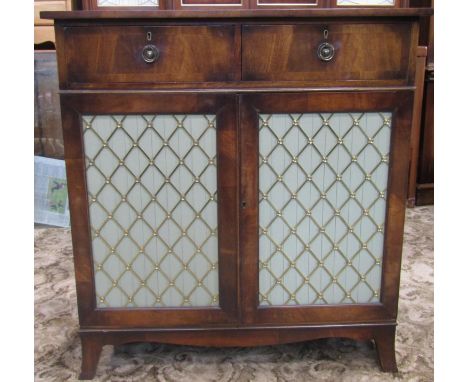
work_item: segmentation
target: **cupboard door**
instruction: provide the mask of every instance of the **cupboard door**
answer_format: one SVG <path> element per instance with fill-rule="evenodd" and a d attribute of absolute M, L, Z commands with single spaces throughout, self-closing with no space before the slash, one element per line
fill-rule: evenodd
<path fill-rule="evenodd" d="M 73 228 L 78 284 L 82 284 L 87 297 L 80 313 L 84 323 L 152 326 L 230 322 L 237 320 L 237 262 L 236 239 L 237 204 L 236 105 L 234 98 L 229 96 L 163 95 L 98 95 L 64 96 L 66 156 L 73 213 Z M 87 235 L 82 235 L 78 226 L 87 226 Z"/>
<path fill-rule="evenodd" d="M 402 177 L 407 173 L 410 106 L 411 92 L 396 92 L 284 94 L 247 95 L 242 97 L 241 131 L 242 141 L 242 220 L 241 244 L 244 305 L 244 317 L 248 322 L 265 323 L 311 323 L 384 320 L 396 317 L 406 182 Z"/>

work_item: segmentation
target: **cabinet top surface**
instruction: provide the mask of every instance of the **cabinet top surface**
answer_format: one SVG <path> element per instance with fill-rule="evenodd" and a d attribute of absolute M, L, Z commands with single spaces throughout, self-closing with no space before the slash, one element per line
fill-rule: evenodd
<path fill-rule="evenodd" d="M 313 18 L 348 17 L 415 17 L 428 16 L 433 14 L 433 9 L 427 8 L 410 8 L 388 9 L 364 8 L 354 9 L 319 9 L 307 10 L 301 9 L 279 10 L 227 10 L 223 11 L 215 10 L 202 11 L 172 10 L 159 10 L 155 11 L 141 10 L 120 10 L 82 11 L 51 11 L 41 12 L 41 18 L 45 19 L 64 20 L 137 19 L 209 19 L 254 18 Z"/>

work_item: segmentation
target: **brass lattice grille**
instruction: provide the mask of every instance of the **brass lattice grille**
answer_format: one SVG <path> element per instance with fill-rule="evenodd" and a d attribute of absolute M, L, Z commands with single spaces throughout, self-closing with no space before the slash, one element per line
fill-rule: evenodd
<path fill-rule="evenodd" d="M 383 244 L 391 121 L 391 113 L 327 114 L 308 114 L 293 115 L 283 114 L 261 115 L 259 123 L 260 156 L 259 160 L 260 204 L 260 294 L 260 305 L 364 303 L 379 301 Z"/>
<path fill-rule="evenodd" d="M 96 291 L 98 307 L 208 306 L 218 304 L 217 192 L 216 145 L 216 121 L 213 115 L 115 115 L 111 116 L 83 116 L 84 147 L 86 158 L 86 169 L 95 276 Z"/>

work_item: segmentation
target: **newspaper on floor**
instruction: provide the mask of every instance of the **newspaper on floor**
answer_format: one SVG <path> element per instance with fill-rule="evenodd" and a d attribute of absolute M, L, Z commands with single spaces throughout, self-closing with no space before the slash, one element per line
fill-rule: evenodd
<path fill-rule="evenodd" d="M 34 188 L 35 208 L 34 221 L 37 223 L 55 226 L 66 227 L 70 227 L 70 219 L 68 201 L 67 183 L 66 179 L 65 162 L 60 160 L 37 156 L 35 156 L 34 176 L 35 178 Z"/>

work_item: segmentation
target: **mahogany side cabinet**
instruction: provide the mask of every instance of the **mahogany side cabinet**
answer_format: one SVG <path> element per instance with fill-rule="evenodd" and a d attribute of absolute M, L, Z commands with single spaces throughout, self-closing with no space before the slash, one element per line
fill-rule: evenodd
<path fill-rule="evenodd" d="M 55 21 L 61 105 L 69 194 L 82 353 L 81 379 L 93 379 L 103 345 L 145 341 L 218 347 L 271 345 L 335 336 L 374 341 L 382 370 L 397 371 L 394 349 L 405 208 L 419 18 L 433 11 L 426 9 L 336 7 L 332 9 L 192 10 L 106 10 L 42 13 Z"/>

